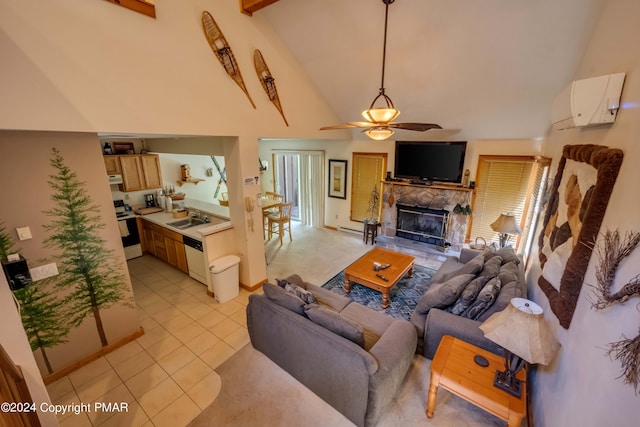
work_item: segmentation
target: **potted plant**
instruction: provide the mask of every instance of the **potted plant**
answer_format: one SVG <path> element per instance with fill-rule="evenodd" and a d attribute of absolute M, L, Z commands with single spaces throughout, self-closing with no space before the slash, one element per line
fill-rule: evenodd
<path fill-rule="evenodd" d="M 472 211 L 472 210 L 469 204 L 463 207 L 459 202 L 453 209 L 453 213 L 455 214 L 459 214 L 467 216 L 467 215 L 471 215 Z"/>
<path fill-rule="evenodd" d="M 380 194 L 378 190 L 377 185 L 374 185 L 373 190 L 372 190 L 368 204 L 367 213 L 371 215 L 364 221 L 366 223 L 376 224 L 379 222 L 379 218 Z"/>

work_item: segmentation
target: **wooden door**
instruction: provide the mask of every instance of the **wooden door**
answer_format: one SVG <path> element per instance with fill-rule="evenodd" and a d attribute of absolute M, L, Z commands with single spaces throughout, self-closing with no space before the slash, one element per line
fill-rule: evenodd
<path fill-rule="evenodd" d="M 0 402 L 19 403 L 22 405 L 28 405 L 29 409 L 37 409 L 34 404 L 20 367 L 15 364 L 1 345 L 0 348 Z M 9 427 L 36 426 L 41 426 L 40 422 L 36 412 L 31 412 L 25 411 L 17 412 L 3 411 L 0 415 L 0 425 Z"/>
<path fill-rule="evenodd" d="M 162 187 L 162 181 L 160 165 L 159 158 L 157 155 L 142 155 L 141 158 L 142 168 L 144 179 L 145 185 L 147 189 L 154 189 Z"/>
<path fill-rule="evenodd" d="M 123 181 L 123 191 L 134 191 L 143 190 L 146 188 L 142 171 L 142 163 L 139 155 L 121 155 L 123 156 L 118 156 L 120 161 L 121 170 Z"/>

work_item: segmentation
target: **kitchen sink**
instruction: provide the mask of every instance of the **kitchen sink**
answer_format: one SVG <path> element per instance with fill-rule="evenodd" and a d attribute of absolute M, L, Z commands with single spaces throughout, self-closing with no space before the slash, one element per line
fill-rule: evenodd
<path fill-rule="evenodd" d="M 184 219 L 167 223 L 167 225 L 180 229 L 184 229 L 203 224 L 206 222 L 202 220 L 197 218 L 186 218 Z"/>

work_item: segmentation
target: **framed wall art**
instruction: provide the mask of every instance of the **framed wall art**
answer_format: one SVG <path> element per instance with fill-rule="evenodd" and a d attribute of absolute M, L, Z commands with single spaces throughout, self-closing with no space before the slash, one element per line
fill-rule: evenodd
<path fill-rule="evenodd" d="M 328 184 L 328 196 L 342 199 L 346 199 L 346 182 L 347 164 L 347 160 L 337 160 L 329 159 Z"/>
<path fill-rule="evenodd" d="M 568 145 L 563 148 L 563 152 L 552 187 L 538 240 L 540 264 L 543 272 L 538 279 L 538 284 L 549 300 L 551 309 L 565 329 L 569 328 L 596 240 L 623 158 L 622 150 L 595 145 Z"/>

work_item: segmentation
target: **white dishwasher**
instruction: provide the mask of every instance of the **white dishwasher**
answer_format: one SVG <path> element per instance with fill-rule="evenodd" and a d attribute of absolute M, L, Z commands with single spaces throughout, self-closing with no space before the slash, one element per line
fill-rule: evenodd
<path fill-rule="evenodd" d="M 189 276 L 208 286 L 208 282 L 207 279 L 208 273 L 203 251 L 203 243 L 200 241 L 187 236 L 183 236 L 183 240 L 186 254 L 189 273 Z"/>

